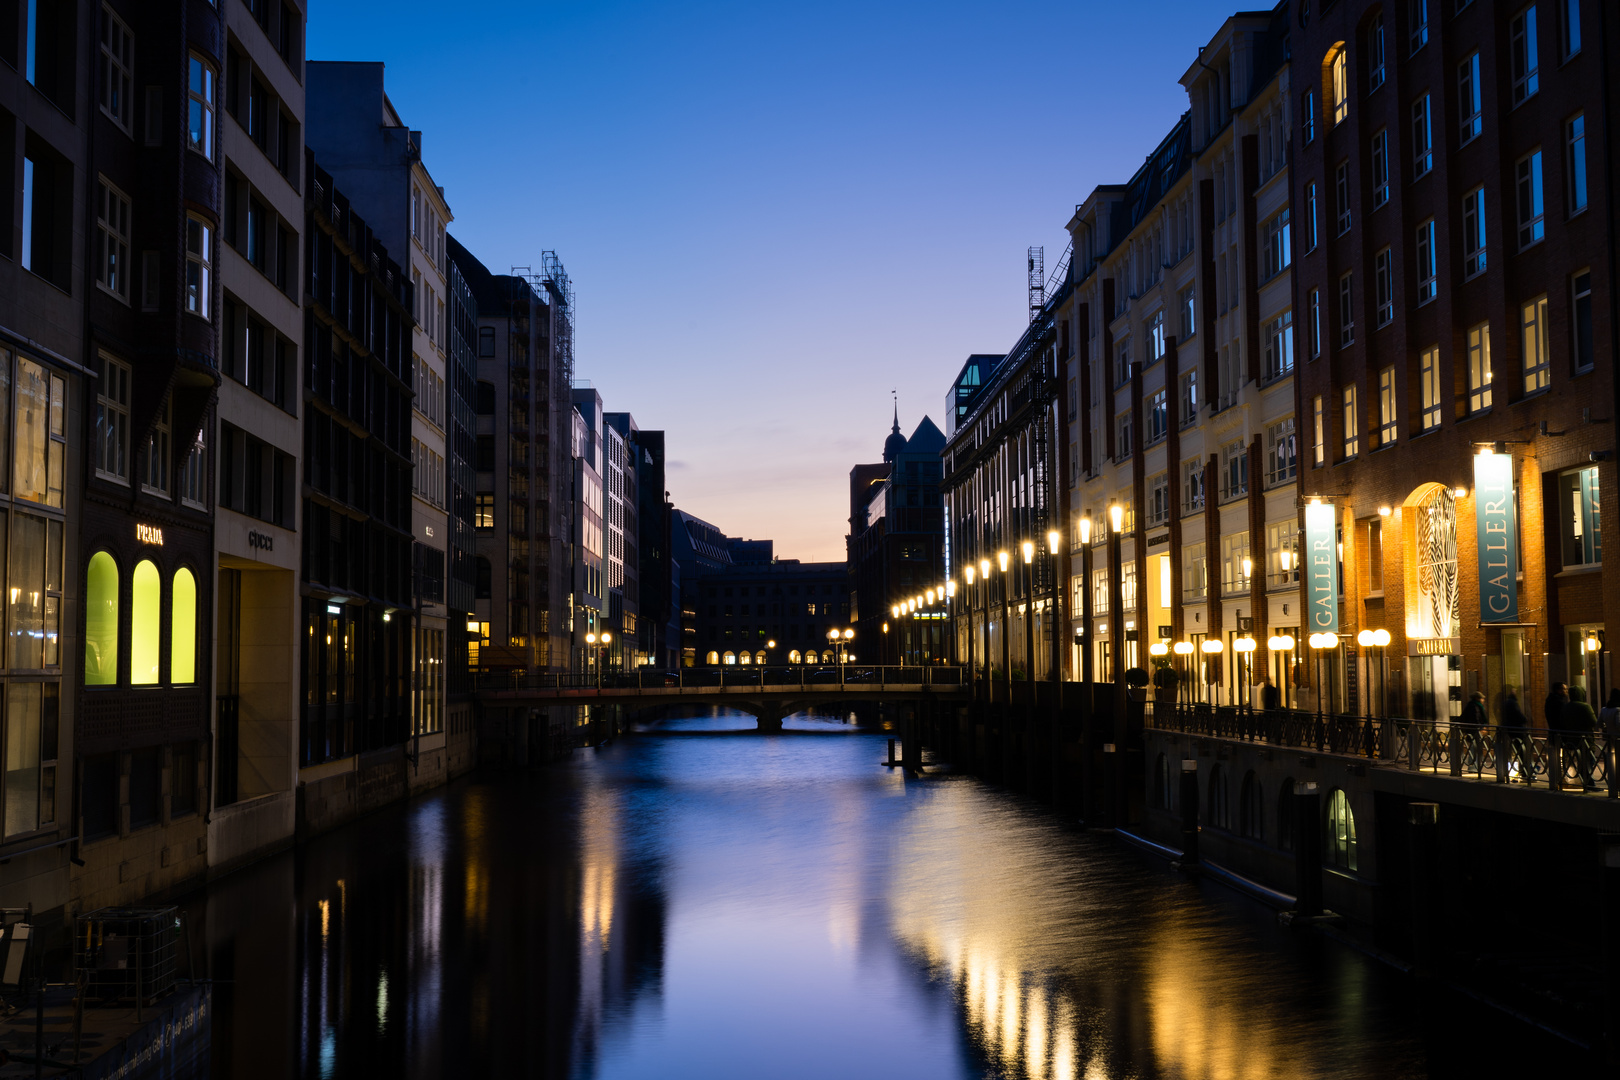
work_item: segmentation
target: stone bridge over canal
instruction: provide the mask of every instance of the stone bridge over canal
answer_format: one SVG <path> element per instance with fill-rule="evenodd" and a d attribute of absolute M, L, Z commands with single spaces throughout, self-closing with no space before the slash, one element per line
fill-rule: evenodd
<path fill-rule="evenodd" d="M 722 706 L 755 716 L 760 731 L 781 731 L 784 718 L 820 705 L 852 706 L 857 703 L 911 704 L 938 701 L 971 701 L 971 684 L 959 667 L 880 667 L 847 665 L 841 668 L 746 666 L 683 669 L 678 672 L 649 671 L 607 676 L 600 686 L 594 676 L 547 673 L 532 675 L 478 675 L 474 694 L 480 706 L 496 708 L 596 705 L 617 705 L 628 711 L 671 705 Z"/>

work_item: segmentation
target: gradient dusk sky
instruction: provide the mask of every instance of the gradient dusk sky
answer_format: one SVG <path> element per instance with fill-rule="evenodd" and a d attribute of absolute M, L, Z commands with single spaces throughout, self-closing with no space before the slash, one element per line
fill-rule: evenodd
<path fill-rule="evenodd" d="M 385 61 L 388 94 L 408 126 L 424 131 L 424 159 L 456 215 L 450 231 L 493 271 L 540 263 L 542 249 L 556 249 L 576 285 L 576 378 L 591 380 L 610 411 L 630 411 L 643 428 L 666 430 L 672 502 L 735 536 L 774 539 L 779 557 L 843 561 L 849 468 L 880 459 L 894 391 L 907 435 L 926 413 L 943 429 L 945 390 L 969 353 L 1006 351 L 1025 326 L 1025 248 L 1044 244 L 1049 272 L 1063 250 L 1071 211 L 1097 184 L 1126 182 L 1187 106 L 1178 80 L 1234 6 L 1204 2 L 813 3 L 471 2 L 309 0 L 308 55 L 313 59 Z"/>

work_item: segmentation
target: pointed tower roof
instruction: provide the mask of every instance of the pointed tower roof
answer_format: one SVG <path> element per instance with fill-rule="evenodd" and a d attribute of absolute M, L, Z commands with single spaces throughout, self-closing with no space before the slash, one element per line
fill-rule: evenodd
<path fill-rule="evenodd" d="M 897 456 L 905 447 L 907 440 L 901 432 L 898 422 L 898 410 L 896 397 L 893 427 L 884 445 L 883 458 L 884 463 L 893 463 Z"/>

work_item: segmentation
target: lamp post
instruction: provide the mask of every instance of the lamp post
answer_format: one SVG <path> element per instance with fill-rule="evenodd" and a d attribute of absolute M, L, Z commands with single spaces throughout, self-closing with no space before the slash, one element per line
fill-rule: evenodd
<path fill-rule="evenodd" d="M 1008 700 L 1010 701 L 1011 668 L 1010 663 L 1010 580 L 1008 576 L 1010 565 L 1010 557 L 1006 550 L 998 551 L 997 557 L 1002 574 L 1001 585 L 1003 604 L 1003 623 L 1002 644 L 1003 678 L 1008 687 Z"/>
<path fill-rule="evenodd" d="M 1160 640 L 1152 643 L 1149 647 L 1150 656 L 1156 659 L 1166 659 L 1170 653 L 1170 646 L 1167 642 Z M 1155 704 L 1158 705 L 1157 696 L 1157 688 L 1156 686 L 1155 699 Z"/>
<path fill-rule="evenodd" d="M 1295 646 L 1295 639 L 1287 633 L 1268 637 L 1268 651 L 1281 657 L 1279 675 L 1283 708 L 1289 708 L 1288 683 L 1292 667 L 1292 653 Z"/>
<path fill-rule="evenodd" d="M 951 665 L 960 665 L 960 656 L 958 652 L 956 630 L 957 604 L 957 596 L 958 590 L 957 583 L 954 578 L 948 580 L 945 584 L 945 589 L 947 601 L 947 624 L 949 628 L 949 646 L 948 657 Z"/>
<path fill-rule="evenodd" d="M 1124 663 L 1125 641 L 1122 590 L 1122 562 L 1121 547 L 1124 512 L 1123 506 L 1117 502 L 1110 502 L 1108 509 L 1109 526 L 1106 554 L 1108 570 L 1109 606 L 1112 619 L 1116 629 L 1114 635 L 1113 678 L 1120 703 L 1124 701 Z"/>
<path fill-rule="evenodd" d="M 1338 636 L 1334 632 L 1312 633 L 1307 642 L 1316 655 L 1316 691 L 1318 703 L 1319 720 L 1325 717 L 1325 706 L 1324 687 L 1322 679 L 1322 667 L 1324 656 L 1327 650 L 1338 647 Z"/>
<path fill-rule="evenodd" d="M 981 558 L 979 565 L 980 589 L 980 602 L 984 613 L 985 639 L 983 649 L 984 678 L 988 686 L 990 678 L 991 665 L 989 605 L 989 591 L 991 576 L 991 564 L 988 558 Z"/>
<path fill-rule="evenodd" d="M 599 635 L 593 632 L 587 632 L 586 637 L 588 645 L 592 647 L 596 670 L 596 687 L 599 692 L 602 688 L 602 668 L 606 651 L 612 639 L 611 632 L 603 630 Z"/>
<path fill-rule="evenodd" d="M 1245 711 L 1252 712 L 1251 688 L 1252 684 L 1252 655 L 1258 645 L 1252 636 L 1244 636 L 1233 641 L 1233 648 L 1240 661 L 1243 672 L 1242 679 L 1242 707 Z"/>
<path fill-rule="evenodd" d="M 1059 624 L 1060 596 L 1058 568 L 1060 564 L 1060 551 L 1062 535 L 1058 530 L 1054 529 L 1047 532 L 1048 550 L 1051 560 L 1051 575 L 1048 620 L 1052 641 L 1052 652 L 1050 677 L 1053 682 L 1061 682 L 1061 651 L 1063 635 L 1059 634 Z"/>
<path fill-rule="evenodd" d="M 1214 658 L 1220 655 L 1224 650 L 1224 643 L 1218 638 L 1212 636 L 1206 638 L 1202 644 L 1202 650 L 1205 655 L 1205 668 L 1206 674 L 1210 670 L 1220 671 L 1219 666 L 1211 669 L 1210 665 L 1215 662 Z M 1217 687 L 1214 696 L 1213 704 L 1218 705 L 1219 692 L 1218 688 L 1221 680 L 1209 680 L 1206 675 L 1206 682 L 1215 682 Z"/>
<path fill-rule="evenodd" d="M 1591 699 L 1601 706 L 1604 696 L 1602 653 L 1605 645 L 1605 635 L 1603 631 L 1589 630 L 1584 641 L 1586 654 L 1594 657 L 1594 692 Z"/>
<path fill-rule="evenodd" d="M 1088 515 L 1080 518 L 1078 523 L 1081 545 L 1081 608 L 1080 619 L 1082 632 L 1081 661 L 1079 674 L 1082 682 L 1092 682 L 1092 648 L 1090 638 L 1091 613 L 1090 574 L 1092 522 Z"/>
<path fill-rule="evenodd" d="M 1034 542 L 1026 539 L 1021 544 L 1024 566 L 1022 574 L 1024 580 L 1025 634 L 1025 658 L 1026 682 L 1034 682 L 1034 592 L 1033 562 L 1037 547 Z"/>
<path fill-rule="evenodd" d="M 963 574 L 966 587 L 964 591 L 963 599 L 966 609 L 968 634 L 967 671 L 970 682 L 974 668 L 974 636 L 972 590 L 976 574 L 976 567 L 970 563 L 963 568 Z"/>
<path fill-rule="evenodd" d="M 1180 671 L 1177 681 L 1177 704 L 1180 705 L 1182 700 L 1182 684 L 1188 680 L 1187 667 L 1190 661 L 1188 659 L 1195 651 L 1193 644 L 1189 641 L 1179 641 L 1174 643 L 1173 650 L 1179 660 Z"/>

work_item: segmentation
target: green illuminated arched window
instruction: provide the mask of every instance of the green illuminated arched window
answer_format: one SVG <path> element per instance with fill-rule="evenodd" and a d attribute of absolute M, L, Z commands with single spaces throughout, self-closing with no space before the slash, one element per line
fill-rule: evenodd
<path fill-rule="evenodd" d="M 135 685 L 151 685 L 159 682 L 160 644 L 161 579 L 156 565 L 151 560 L 143 560 L 135 567 L 132 584 L 131 657 L 131 683 Z"/>
<path fill-rule="evenodd" d="M 196 616 L 197 600 L 195 579 L 190 570 L 182 568 L 176 571 L 172 581 L 171 670 L 171 682 L 175 685 L 196 682 Z"/>
<path fill-rule="evenodd" d="M 89 560 L 86 588 L 86 612 L 85 685 L 115 685 L 118 677 L 118 628 L 119 572 L 110 553 L 101 550 Z"/>

